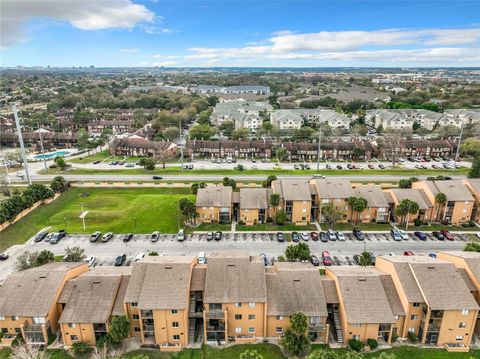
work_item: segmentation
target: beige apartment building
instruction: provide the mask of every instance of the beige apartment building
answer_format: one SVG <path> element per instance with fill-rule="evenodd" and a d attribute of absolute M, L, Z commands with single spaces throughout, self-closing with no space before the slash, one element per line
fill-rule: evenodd
<path fill-rule="evenodd" d="M 272 182 L 272 192 L 280 195 L 280 204 L 276 210 L 277 211 L 282 210 L 285 212 L 287 221 L 297 225 L 306 225 L 312 222 L 312 202 L 314 201 L 315 191 L 313 187 L 306 180 L 277 180 Z"/>
<path fill-rule="evenodd" d="M 66 346 L 70 346 L 76 342 L 84 342 L 90 345 L 96 345 L 97 341 L 108 333 L 111 320 L 114 316 L 121 316 L 125 315 L 123 300 L 129 280 L 132 267 L 98 267 L 68 281 L 62 291 L 57 304 L 60 315 L 59 322 L 63 341 Z"/>
<path fill-rule="evenodd" d="M 197 221 L 204 223 L 218 222 L 223 223 L 227 223 L 231 221 L 232 215 L 232 194 L 233 192 L 232 187 L 219 185 L 217 186 L 208 186 L 205 188 L 198 189 L 196 201 L 196 211 L 198 215 Z"/>
<path fill-rule="evenodd" d="M 266 222 L 268 218 L 273 216 L 274 212 L 269 203 L 269 198 L 272 191 L 268 188 L 241 188 L 239 192 L 235 192 L 233 196 L 234 200 L 233 202 L 235 216 L 234 216 L 237 221 L 242 221 L 247 225 L 253 225 Z M 238 196 L 235 195 L 238 193 Z M 236 200 L 236 196 L 238 200 Z"/>
<path fill-rule="evenodd" d="M 3 334 L 2 344 L 7 345 L 11 343 L 17 334 L 21 334 L 25 342 L 29 344 L 44 345 L 48 343 L 49 336 L 57 332 L 59 328 L 60 311 L 56 304 L 68 280 L 88 271 L 87 265 L 83 263 L 57 263 L 53 262 L 40 267 L 33 268 L 11 274 L 0 287 L 0 328 Z"/>
<path fill-rule="evenodd" d="M 389 222 L 390 207 L 385 194 L 380 186 L 376 185 L 361 185 L 353 188 L 354 196 L 364 198 L 367 200 L 368 205 L 360 214 L 352 213 L 352 221 L 357 221 L 363 223 L 368 223 L 372 222 L 379 223 L 384 223 Z"/>
<path fill-rule="evenodd" d="M 407 337 L 409 332 L 417 335 L 419 343 L 439 346 L 450 343 L 457 343 L 469 345 L 472 339 L 479 308 L 477 303 L 461 276 L 452 263 L 426 256 L 383 256 L 377 258 L 376 263 L 377 268 L 391 275 L 393 281 L 406 315 L 403 327 L 399 333 L 399 337 Z"/>
<path fill-rule="evenodd" d="M 355 196 L 352 186 L 349 180 L 330 178 L 324 179 L 312 179 L 310 182 L 313 188 L 312 192 L 314 196 L 315 208 L 315 217 L 323 220 L 323 216 L 321 215 L 323 206 L 328 203 L 333 203 L 339 210 L 343 212 L 343 216 L 340 222 L 349 222 L 352 218 L 352 213 L 349 205 L 348 204 L 348 198 Z"/>
<path fill-rule="evenodd" d="M 384 191 L 386 198 L 390 205 L 390 210 L 394 215 L 396 207 L 404 200 L 408 199 L 417 203 L 419 207 L 419 211 L 415 214 L 409 214 L 408 216 L 408 220 L 409 224 L 413 224 L 416 219 L 426 222 L 435 221 L 435 215 L 434 206 L 430 199 L 427 196 L 423 189 L 407 188 L 395 188 L 391 189 L 388 189 Z M 403 219 L 406 221 L 407 219 Z"/>
<path fill-rule="evenodd" d="M 471 193 L 474 199 L 473 209 L 472 210 L 471 219 L 477 222 L 480 222 L 480 179 L 465 179 L 461 181 Z"/>

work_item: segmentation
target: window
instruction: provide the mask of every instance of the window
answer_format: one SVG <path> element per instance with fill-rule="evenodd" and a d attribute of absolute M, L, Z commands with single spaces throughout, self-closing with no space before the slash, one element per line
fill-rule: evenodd
<path fill-rule="evenodd" d="M 417 320 L 418 318 L 418 316 L 416 315 L 411 315 L 410 319 L 413 320 Z"/>
<path fill-rule="evenodd" d="M 361 324 L 359 323 L 354 323 L 353 322 L 352 327 L 358 327 L 356 328 L 361 327 Z"/>
<path fill-rule="evenodd" d="M 15 333 L 18 333 L 16 334 L 21 333 L 21 328 L 15 328 Z"/>
<path fill-rule="evenodd" d="M 248 330 L 249 333 L 255 333 L 255 328 L 253 327 L 249 327 Z"/>
<path fill-rule="evenodd" d="M 70 335 L 71 342 L 72 341 L 78 341 L 78 339 L 77 335 Z"/>
<path fill-rule="evenodd" d="M 242 331 L 241 327 L 236 327 L 235 329 L 235 333 L 237 333 L 237 334 L 242 332 Z"/>
<path fill-rule="evenodd" d="M 172 327 L 174 328 L 178 328 L 179 327 L 179 323 L 177 322 L 172 322 Z"/>
<path fill-rule="evenodd" d="M 358 335 L 354 335 L 351 337 L 355 340 L 360 340 L 360 336 Z"/>
<path fill-rule="evenodd" d="M 235 314 L 235 320 L 242 320 L 242 315 L 238 314 Z"/>
<path fill-rule="evenodd" d="M 461 314 L 464 315 L 468 315 L 469 314 L 469 310 L 462 310 Z"/>
<path fill-rule="evenodd" d="M 276 333 L 281 334 L 283 334 L 283 328 L 281 327 L 276 327 Z"/>
<path fill-rule="evenodd" d="M 249 320 L 255 320 L 255 315 L 254 314 L 250 314 L 248 317 Z"/>
<path fill-rule="evenodd" d="M 459 328 L 466 328 L 466 322 L 460 322 L 459 324 Z"/>
<path fill-rule="evenodd" d="M 419 307 L 420 305 L 420 303 L 413 303 L 413 307 Z"/>
<path fill-rule="evenodd" d="M 178 310 L 176 309 L 172 309 L 171 312 L 171 314 L 177 314 L 178 312 Z"/>
<path fill-rule="evenodd" d="M 3 334 L 7 334 L 8 333 L 8 329 L 6 328 L 2 328 L 1 331 Z"/>
<path fill-rule="evenodd" d="M 131 305 L 133 307 L 137 307 L 138 305 L 138 303 L 136 302 L 132 302 Z"/>
<path fill-rule="evenodd" d="M 242 303 L 238 302 L 236 304 L 235 302 L 235 307 L 240 308 L 242 305 Z"/>
<path fill-rule="evenodd" d="M 4 316 L 0 316 L 0 320 L 5 320 L 5 317 Z"/>
<path fill-rule="evenodd" d="M 399 318 L 398 314 L 397 316 L 396 314 L 394 317 L 395 320 L 398 320 Z"/>
<path fill-rule="evenodd" d="M 75 328 L 76 327 L 75 323 L 68 323 L 68 327 L 71 328 Z"/>
<path fill-rule="evenodd" d="M 250 302 L 249 305 L 250 308 L 254 308 L 255 307 L 255 303 L 254 302 Z"/>
<path fill-rule="evenodd" d="M 139 315 L 135 314 L 132 315 L 133 320 L 139 320 Z"/>
<path fill-rule="evenodd" d="M 408 328 L 408 332 L 413 333 L 415 333 L 415 328 L 411 327 L 413 328 Z"/>
<path fill-rule="evenodd" d="M 178 341 L 180 340 L 180 335 L 176 334 L 178 335 L 173 335 L 173 340 Z"/>
<path fill-rule="evenodd" d="M 44 317 L 33 317 L 33 322 L 36 324 L 42 324 L 46 323 L 46 321 Z"/>
<path fill-rule="evenodd" d="M 136 333 L 140 332 L 140 328 L 138 327 L 134 327 L 134 332 Z"/>
<path fill-rule="evenodd" d="M 276 316 L 276 320 L 283 320 L 283 316 Z"/>
<path fill-rule="evenodd" d="M 459 341 L 463 340 L 463 336 L 456 336 L 456 340 Z"/>
<path fill-rule="evenodd" d="M 12 316 L 12 320 L 15 321 L 16 321 L 20 318 L 17 316 Z"/>

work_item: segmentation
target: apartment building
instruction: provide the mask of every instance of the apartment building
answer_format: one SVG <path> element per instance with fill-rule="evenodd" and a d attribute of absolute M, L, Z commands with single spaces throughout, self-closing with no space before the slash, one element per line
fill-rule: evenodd
<path fill-rule="evenodd" d="M 403 327 L 399 332 L 399 337 L 407 337 L 408 333 L 413 333 L 417 336 L 420 343 L 439 346 L 449 343 L 458 343 L 467 345 L 471 343 L 474 329 L 478 314 L 479 307 L 460 274 L 452 263 L 426 256 L 383 256 L 376 259 L 376 268 L 390 274 L 406 315 Z"/>
<path fill-rule="evenodd" d="M 126 314 L 131 323 L 131 335 L 139 337 L 142 344 L 157 344 L 163 349 L 179 350 L 189 343 L 189 319 L 190 285 L 194 265 L 198 262 L 197 258 L 192 256 L 148 256 L 134 264 L 124 299 Z"/>
<path fill-rule="evenodd" d="M 232 203 L 232 194 L 233 192 L 232 187 L 219 185 L 217 186 L 209 186 L 199 189 L 197 193 L 196 204 L 196 211 L 198 215 L 198 221 L 208 223 L 215 222 L 226 223 L 230 222 L 233 214 Z"/>
<path fill-rule="evenodd" d="M 69 280 L 64 287 L 57 303 L 58 309 L 61 314 L 59 320 L 63 343 L 69 347 L 76 342 L 84 342 L 92 346 L 96 345 L 97 341 L 108 333 L 111 320 L 114 316 L 120 316 L 125 315 L 124 304 L 124 297 L 128 284 L 132 267 L 98 267 Z"/>
<path fill-rule="evenodd" d="M 431 130 L 440 122 L 444 121 L 448 117 L 444 114 L 421 109 L 374 109 L 372 110 L 368 110 L 366 116 L 366 122 L 371 125 L 377 128 L 381 125 L 384 129 L 407 130 L 411 130 L 414 123 L 417 123 L 426 129 Z"/>
<path fill-rule="evenodd" d="M 402 201 L 407 199 L 416 202 L 419 207 L 418 213 L 408 215 L 408 223 L 412 225 L 417 218 L 423 222 L 436 220 L 436 213 L 434 205 L 423 189 L 419 188 L 394 188 L 392 189 L 387 189 L 384 191 L 386 199 L 389 204 L 391 213 L 395 218 L 395 209 Z"/>
<path fill-rule="evenodd" d="M 8 276 L 0 288 L 0 328 L 3 334 L 2 343 L 8 345 L 14 339 L 17 334 L 21 334 L 25 342 L 29 344 L 44 345 L 48 343 L 48 337 L 59 330 L 59 320 L 61 312 L 57 306 L 58 300 L 68 280 L 88 271 L 86 263 L 50 263 L 43 266 L 14 273 Z"/>
<path fill-rule="evenodd" d="M 389 222 L 389 204 L 385 195 L 381 187 L 377 185 L 361 185 L 353 188 L 354 196 L 357 197 L 366 198 L 368 205 L 360 214 L 353 213 L 352 216 L 354 216 L 353 220 L 364 223 L 374 222 L 379 223 L 384 223 Z"/>
<path fill-rule="evenodd" d="M 480 222 L 480 179 L 465 179 L 461 181 L 463 182 L 463 183 L 470 192 L 474 198 L 474 202 L 471 215 L 471 219 L 477 222 Z"/>
<path fill-rule="evenodd" d="M 480 253 L 475 252 L 455 251 L 440 251 L 437 258 L 448 262 L 453 263 L 464 280 L 467 286 L 479 305 L 480 305 Z M 477 316 L 475 331 L 477 335 L 480 335 L 480 316 Z"/>
<path fill-rule="evenodd" d="M 355 196 L 352 186 L 349 180 L 333 178 L 327 178 L 323 179 L 314 179 L 309 182 L 312 185 L 315 199 L 315 217 L 324 220 L 322 213 L 322 207 L 330 202 L 341 211 L 344 213 L 340 222 L 346 222 L 352 220 L 352 214 L 348 202 L 348 198 Z"/>
<path fill-rule="evenodd" d="M 163 157 L 173 157 L 176 155 L 178 146 L 174 143 L 169 141 L 154 141 L 144 137 L 135 134 L 128 137 L 115 137 L 109 144 L 109 154 L 116 156 L 131 156 L 154 157 L 160 156 Z"/>
<path fill-rule="evenodd" d="M 234 217 L 237 220 L 243 221 L 246 225 L 254 225 L 258 223 L 265 223 L 269 217 L 270 217 L 274 214 L 269 203 L 269 198 L 272 191 L 268 188 L 241 188 L 239 192 L 233 192 L 233 209 Z"/>
<path fill-rule="evenodd" d="M 273 193 L 279 194 L 280 200 L 280 204 L 274 211 L 284 210 L 286 216 L 286 220 L 297 225 L 306 225 L 312 221 L 312 205 L 314 202 L 314 194 L 315 196 L 314 188 L 306 180 L 277 180 L 272 182 L 272 189 Z"/>
<path fill-rule="evenodd" d="M 266 274 L 267 296 L 267 303 L 266 320 L 267 324 L 266 335 L 269 338 L 282 338 L 284 333 L 290 326 L 290 317 L 297 312 L 301 312 L 307 316 L 308 320 L 308 337 L 314 342 L 328 343 L 329 332 L 327 305 L 323 288 L 323 282 L 317 269 L 306 263 L 277 262 L 273 267 L 268 268 Z"/>
<path fill-rule="evenodd" d="M 375 268 L 369 267 L 329 267 L 326 271 L 326 276 L 334 281 L 339 300 L 338 311 L 332 313 L 337 338 L 346 343 L 352 338 L 364 342 L 370 339 L 388 343 L 392 342 L 392 337 L 400 331 L 405 317 L 405 312 L 400 304 L 400 300 L 397 293 L 393 288 L 391 280 L 387 274 Z"/>
<path fill-rule="evenodd" d="M 282 109 L 280 110 L 275 110 L 271 113 L 270 118 L 272 124 L 282 130 L 296 129 L 300 128 L 303 123 L 313 124 L 317 125 L 326 124 L 332 128 L 344 128 L 348 129 L 350 125 L 350 119 L 344 115 L 328 109 Z"/>
<path fill-rule="evenodd" d="M 198 157 L 205 158 L 222 158 L 226 157 L 239 158 L 263 158 L 270 159 L 275 150 L 273 142 L 269 140 L 254 140 L 250 141 L 246 140 L 224 140 L 220 141 L 200 140 L 193 140 L 191 141 L 187 141 L 186 147 L 188 156 L 189 156 L 193 159 Z"/>
<path fill-rule="evenodd" d="M 214 107 L 211 117 L 211 121 L 215 126 L 219 126 L 223 123 L 229 121 L 234 122 L 235 129 L 246 128 L 252 132 L 261 127 L 262 123 L 261 113 L 270 113 L 274 108 L 267 102 L 254 102 L 241 99 L 235 100 L 220 102 Z"/>
<path fill-rule="evenodd" d="M 248 253 L 240 252 L 217 252 L 211 254 L 208 259 L 205 282 L 204 309 L 203 315 L 204 329 L 204 336 L 206 344 L 224 344 L 228 340 L 232 340 L 237 343 L 244 343 L 253 342 L 266 336 L 266 321 L 267 294 L 264 262 L 260 257 L 251 257 Z"/>
<path fill-rule="evenodd" d="M 475 201 L 474 198 L 469 190 L 464 184 L 462 180 L 450 180 L 446 181 L 420 181 L 412 183 L 412 188 L 417 189 L 422 189 L 432 204 L 436 204 L 435 198 L 438 193 L 442 193 L 446 195 L 447 199 L 447 203 L 444 205 L 438 205 L 436 206 L 440 213 L 439 214 L 440 220 L 444 220 L 456 225 L 468 222 L 471 219 Z"/>
<path fill-rule="evenodd" d="M 475 124 L 480 122 L 480 110 L 476 109 L 451 109 L 445 111 L 446 116 L 447 118 L 444 122 L 440 122 L 439 125 L 445 126 L 446 124 L 460 127 L 463 125 Z"/>

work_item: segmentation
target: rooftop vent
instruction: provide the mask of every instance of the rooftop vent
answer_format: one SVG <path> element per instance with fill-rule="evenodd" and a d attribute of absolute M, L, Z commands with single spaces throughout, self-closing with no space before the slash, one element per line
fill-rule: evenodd
<path fill-rule="evenodd" d="M 94 284 L 98 284 L 102 282 L 99 280 L 94 280 L 93 282 Z"/>
<path fill-rule="evenodd" d="M 229 266 L 227 267 L 233 267 L 236 265 L 232 263 L 231 263 L 227 265 Z"/>
<path fill-rule="evenodd" d="M 42 275 L 38 278 L 43 279 L 48 277 L 46 275 Z"/>
<path fill-rule="evenodd" d="M 170 266 L 166 266 L 165 269 L 171 269 L 174 267 Z"/>
<path fill-rule="evenodd" d="M 364 282 L 366 281 L 366 278 L 365 277 L 361 277 L 357 280 Z"/>

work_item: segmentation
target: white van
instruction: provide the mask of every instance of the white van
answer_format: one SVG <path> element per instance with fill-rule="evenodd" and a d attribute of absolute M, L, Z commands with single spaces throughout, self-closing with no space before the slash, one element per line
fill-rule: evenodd
<path fill-rule="evenodd" d="M 199 265 L 200 264 L 206 264 L 207 261 L 206 254 L 205 252 L 200 252 L 198 256 Z"/>

